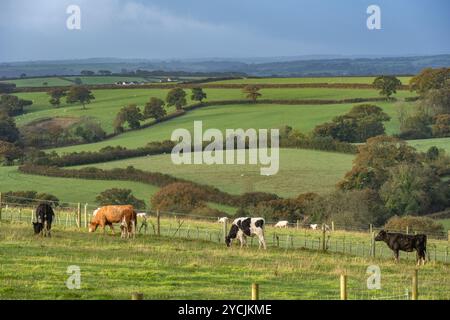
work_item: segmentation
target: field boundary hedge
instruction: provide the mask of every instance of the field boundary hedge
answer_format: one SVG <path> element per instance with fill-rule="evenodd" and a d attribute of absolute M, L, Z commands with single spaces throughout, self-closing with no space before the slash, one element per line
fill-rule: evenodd
<path fill-rule="evenodd" d="M 352 84 L 330 83 L 308 83 L 286 84 L 225 84 L 203 83 L 171 83 L 167 84 L 148 84 L 124 86 L 112 84 L 98 85 L 86 85 L 84 86 L 92 90 L 102 90 L 125 89 L 171 89 L 175 87 L 179 87 L 185 89 L 191 89 L 197 87 L 205 89 L 242 89 L 247 86 L 250 85 L 256 86 L 262 89 L 299 89 L 306 88 L 339 89 L 377 89 L 371 84 L 356 83 Z M 71 86 L 48 86 L 44 87 L 16 87 L 14 93 L 35 92 L 47 92 L 55 88 L 68 87 Z M 408 90 L 410 89 L 409 85 L 402 85 L 397 88 L 397 90 Z"/>
<path fill-rule="evenodd" d="M 232 206 L 237 206 L 241 197 L 237 195 L 232 195 L 228 193 L 211 186 L 205 185 L 179 178 L 166 174 L 155 172 L 149 172 L 129 167 L 125 169 L 118 168 L 110 170 L 105 170 L 91 167 L 80 169 L 63 169 L 53 166 L 27 165 L 22 165 L 17 169 L 21 172 L 25 174 L 63 178 L 69 178 L 93 180 L 114 180 L 138 182 L 159 187 L 163 187 L 173 183 L 181 182 L 182 183 L 188 183 L 202 190 L 204 193 L 206 201 Z"/>

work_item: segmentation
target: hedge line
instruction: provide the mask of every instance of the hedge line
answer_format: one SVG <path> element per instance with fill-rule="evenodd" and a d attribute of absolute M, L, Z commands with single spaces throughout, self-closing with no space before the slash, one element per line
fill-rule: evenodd
<path fill-rule="evenodd" d="M 200 87 L 204 89 L 241 89 L 250 84 L 225 84 L 203 83 L 189 83 L 175 84 L 150 84 L 126 86 L 127 87 L 112 84 L 102 85 L 86 85 L 84 86 L 92 90 L 131 89 L 170 89 L 176 87 L 180 87 L 184 89 L 191 89 L 195 87 Z M 327 83 L 303 83 L 299 84 L 253 84 L 262 89 L 290 89 L 313 88 L 346 89 L 375 89 L 373 85 L 369 84 L 345 84 L 335 83 L 331 84 Z M 53 89 L 63 87 L 65 86 L 50 86 L 48 87 L 21 87 L 14 90 L 15 93 L 24 92 L 47 92 Z M 408 90 L 411 88 L 407 85 L 402 85 L 396 90 Z"/>
<path fill-rule="evenodd" d="M 130 181 L 153 185 L 159 187 L 163 187 L 173 183 L 180 182 L 189 183 L 205 192 L 205 201 L 212 202 L 232 206 L 236 206 L 239 204 L 241 197 L 236 195 L 232 195 L 213 187 L 174 177 L 170 175 L 154 172 L 149 172 L 129 167 L 125 169 L 118 168 L 110 170 L 104 170 L 96 168 L 70 169 L 63 169 L 52 166 L 26 165 L 19 166 L 19 171 L 26 174 L 37 175 L 51 177 L 83 179 L 98 180 L 113 180 Z"/>

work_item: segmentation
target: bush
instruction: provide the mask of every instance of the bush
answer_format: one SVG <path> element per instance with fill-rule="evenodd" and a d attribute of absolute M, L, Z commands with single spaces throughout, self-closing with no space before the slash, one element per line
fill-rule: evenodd
<path fill-rule="evenodd" d="M 226 213 L 216 209 L 211 208 L 207 206 L 202 206 L 194 209 L 191 212 L 192 215 L 200 217 L 215 217 L 215 218 L 228 216 Z"/>
<path fill-rule="evenodd" d="M 132 191 L 129 189 L 120 189 L 114 188 L 106 190 L 101 193 L 96 197 L 96 201 L 100 206 L 113 205 L 133 205 L 136 209 L 143 210 L 146 208 L 145 201 L 138 199 L 132 195 Z"/>
<path fill-rule="evenodd" d="M 189 183 L 182 183 L 178 182 L 165 186 L 154 195 L 151 200 L 153 208 L 155 208 L 164 211 L 171 211 L 183 213 L 190 213 L 196 209 L 203 207 L 205 207 L 205 201 L 206 197 L 203 190 Z"/>
<path fill-rule="evenodd" d="M 4 201 L 9 204 L 26 205 L 30 205 L 34 206 L 42 202 L 47 202 L 55 206 L 59 206 L 60 200 L 55 196 L 50 194 L 42 193 L 39 194 L 35 191 L 10 191 L 4 194 Z"/>
<path fill-rule="evenodd" d="M 388 220 L 384 227 L 387 230 L 392 231 L 396 231 L 405 232 L 408 226 L 409 232 L 428 233 L 444 233 L 444 226 L 441 224 L 430 218 L 425 217 L 407 216 L 402 217 L 394 216 Z"/>

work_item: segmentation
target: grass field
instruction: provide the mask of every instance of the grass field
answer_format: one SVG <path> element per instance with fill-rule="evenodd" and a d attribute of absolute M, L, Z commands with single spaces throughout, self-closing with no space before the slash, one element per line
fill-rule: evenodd
<path fill-rule="evenodd" d="M 444 149 L 450 156 L 450 138 L 433 138 L 435 139 L 431 139 L 411 140 L 410 139 L 409 144 L 415 148 L 422 151 L 427 151 L 430 147 L 435 146 L 439 148 L 440 149 Z"/>
<path fill-rule="evenodd" d="M 257 191 L 275 193 L 284 197 L 294 197 L 302 193 L 310 192 L 325 193 L 333 190 L 336 184 L 352 166 L 353 155 L 308 150 L 280 149 L 280 169 L 277 175 L 271 176 L 261 176 L 260 171 L 260 165 L 174 165 L 171 160 L 170 155 L 164 155 L 136 158 L 93 165 L 102 169 L 123 168 L 130 166 L 147 171 L 167 173 L 177 177 L 204 184 L 212 185 L 224 191 L 234 194 L 239 194 L 252 191 Z M 328 165 L 333 162 L 333 166 Z"/>
<path fill-rule="evenodd" d="M 337 83 L 346 83 L 351 84 L 355 83 L 368 84 L 372 84 L 375 78 L 376 77 L 305 77 L 303 78 L 249 78 L 217 81 L 213 83 L 236 84 L 286 84 L 309 83 L 328 83 L 332 84 Z M 411 77 L 397 77 L 404 84 L 408 84 Z"/>
<path fill-rule="evenodd" d="M 264 252 L 251 249 L 226 249 L 224 245 L 212 242 L 149 236 L 140 236 L 132 242 L 99 233 L 93 234 L 55 227 L 51 239 L 33 238 L 31 228 L 27 225 L 19 225 L 2 222 L 0 226 L 0 249 L 2 253 L 2 263 L 0 269 L 0 299 L 129 299 L 132 292 L 143 292 L 146 299 L 171 299 L 175 300 L 196 299 L 204 300 L 227 299 L 250 299 L 250 283 L 260 283 L 260 299 L 339 299 L 339 276 L 343 271 L 348 274 L 349 299 L 406 299 L 406 290 L 411 287 L 411 275 L 414 268 L 413 263 L 404 261 L 398 264 L 386 259 L 369 259 L 337 254 L 326 254 L 315 251 L 271 248 Z M 449 299 L 448 289 L 450 266 L 440 263 L 430 263 L 419 270 L 419 291 L 421 299 Z M 365 288 L 367 279 L 366 268 L 373 264 L 380 266 L 382 273 L 382 289 L 369 291 Z M 68 290 L 64 284 L 68 277 L 67 268 L 72 265 L 80 266 L 81 275 L 81 290 Z"/>
<path fill-rule="evenodd" d="M 148 203 L 150 198 L 159 188 L 150 185 L 128 181 L 107 181 L 58 178 L 29 175 L 26 175 L 19 172 L 16 167 L 0 167 L 0 192 L 17 191 L 34 190 L 40 192 L 49 193 L 55 195 L 63 202 L 85 203 L 85 202 L 93 204 L 97 195 L 106 189 L 117 188 L 131 189 L 137 198 L 144 200 Z"/>
<path fill-rule="evenodd" d="M 42 78 L 19 79 L 3 81 L 0 82 L 12 83 L 16 84 L 17 87 L 42 87 L 47 86 L 43 84 L 46 82 L 48 87 L 57 86 L 68 86 L 73 85 L 73 83 L 67 80 L 62 79 L 57 77 L 46 77 Z"/>
<path fill-rule="evenodd" d="M 298 106 L 284 105 L 272 105 L 258 104 L 256 105 L 240 105 L 212 106 L 194 110 L 181 117 L 164 122 L 143 130 L 128 132 L 108 140 L 91 144 L 61 148 L 56 149 L 59 153 L 79 151 L 95 151 L 107 146 L 114 146 L 121 145 L 130 148 L 134 148 L 146 145 L 149 141 L 158 141 L 169 140 L 173 131 L 179 128 L 185 128 L 192 131 L 194 121 L 202 120 L 204 129 L 215 128 L 222 130 L 233 128 L 253 128 L 257 129 L 278 128 L 285 125 L 289 125 L 306 133 L 310 132 L 316 125 L 330 120 L 335 116 L 348 112 L 354 104 L 322 105 L 302 105 Z M 397 103 L 378 103 L 393 119 L 385 124 L 388 133 L 398 132 Z"/>
<path fill-rule="evenodd" d="M 46 117 L 69 116 L 81 117 L 82 116 L 90 116 L 99 119 L 102 123 L 106 131 L 112 132 L 112 123 L 116 115 L 120 108 L 129 104 L 136 104 L 143 107 L 150 97 L 157 97 L 163 99 L 166 97 L 168 90 L 158 89 L 116 89 L 114 90 L 94 90 L 93 93 L 96 98 L 88 107 L 88 110 L 83 110 L 80 105 L 69 105 L 63 104 L 57 109 L 50 105 L 49 101 L 49 97 L 45 92 L 33 93 L 23 93 L 17 94 L 19 97 L 33 101 L 33 105 L 27 108 L 24 115 L 17 117 L 17 122 L 19 126 L 27 123 L 33 120 Z M 378 93 L 374 90 L 332 89 L 312 89 L 267 89 L 261 90 L 263 98 L 287 100 L 292 99 L 332 99 L 369 98 L 378 97 Z M 245 98 L 240 89 L 204 89 L 208 96 L 207 101 L 242 99 Z M 405 90 L 398 93 L 397 97 L 401 99 L 413 95 Z M 190 99 L 190 93 L 188 90 L 188 103 L 191 103 Z"/>

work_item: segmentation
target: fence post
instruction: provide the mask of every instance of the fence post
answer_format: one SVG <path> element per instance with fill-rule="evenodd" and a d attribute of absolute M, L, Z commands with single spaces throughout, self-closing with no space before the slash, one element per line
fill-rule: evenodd
<path fill-rule="evenodd" d="M 0 222 L 2 218 L 2 199 L 3 201 L 2 197 L 2 194 L 0 191 Z"/>
<path fill-rule="evenodd" d="M 252 299 L 250 300 L 259 300 L 259 284 L 253 283 L 252 286 L 252 293 L 251 297 Z"/>
<path fill-rule="evenodd" d="M 300 222 L 299 220 L 296 220 L 296 230 L 299 230 L 299 226 Z"/>
<path fill-rule="evenodd" d="M 81 228 L 81 205 L 79 202 L 77 205 L 77 221 L 76 221 L 78 229 L 79 228 Z"/>
<path fill-rule="evenodd" d="M 156 217 L 157 217 L 156 221 L 157 225 L 157 236 L 160 236 L 160 213 L 158 209 L 156 212 Z"/>
<path fill-rule="evenodd" d="M 326 231 L 325 224 L 322 224 L 322 251 L 326 251 Z"/>
<path fill-rule="evenodd" d="M 343 274 L 341 274 L 340 279 L 340 300 L 347 300 L 347 275 Z"/>
<path fill-rule="evenodd" d="M 372 258 L 375 258 L 376 254 L 376 249 L 375 244 L 376 246 L 375 236 L 375 232 L 372 232 L 371 235 L 371 250 L 370 254 Z"/>
<path fill-rule="evenodd" d="M 373 232 L 373 224 L 369 224 L 369 231 L 371 235 Z"/>
<path fill-rule="evenodd" d="M 224 219 L 223 228 L 223 241 L 225 244 L 227 233 L 227 219 Z"/>
<path fill-rule="evenodd" d="M 88 225 L 88 221 L 87 217 L 88 217 L 87 213 L 88 203 L 85 203 L 84 210 L 84 226 L 87 230 Z"/>
<path fill-rule="evenodd" d="M 409 226 L 406 226 L 406 233 L 408 236 L 409 232 Z"/>
<path fill-rule="evenodd" d="M 331 221 L 331 229 L 334 233 L 335 229 L 334 221 Z"/>
<path fill-rule="evenodd" d="M 448 230 L 448 242 L 450 242 L 450 230 Z"/>
<path fill-rule="evenodd" d="M 143 293 L 132 293 L 132 295 L 131 299 L 134 300 L 143 300 L 144 296 Z"/>
<path fill-rule="evenodd" d="M 413 273 L 412 280 L 412 300 L 418 300 L 418 271 L 416 268 Z"/>

